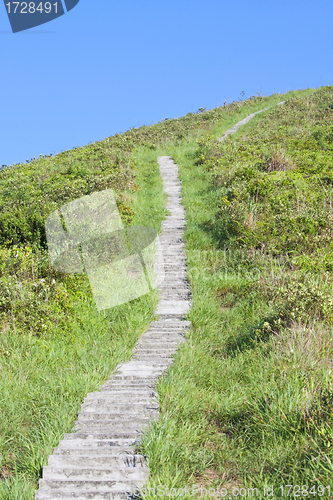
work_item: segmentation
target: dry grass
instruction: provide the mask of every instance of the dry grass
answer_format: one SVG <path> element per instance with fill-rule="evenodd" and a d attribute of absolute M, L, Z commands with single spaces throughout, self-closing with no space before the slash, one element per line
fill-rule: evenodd
<path fill-rule="evenodd" d="M 288 157 L 284 151 L 277 151 L 272 154 L 272 156 L 268 159 L 267 164 L 267 173 L 269 173 L 275 171 L 288 171 L 293 169 L 296 168 L 296 164 L 289 158 Z"/>

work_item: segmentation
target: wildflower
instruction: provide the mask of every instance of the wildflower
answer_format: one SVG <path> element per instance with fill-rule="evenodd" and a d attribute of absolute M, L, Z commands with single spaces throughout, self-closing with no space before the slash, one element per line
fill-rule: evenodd
<path fill-rule="evenodd" d="M 43 282 L 47 281 L 44 279 L 39 280 L 42 282 Z"/>

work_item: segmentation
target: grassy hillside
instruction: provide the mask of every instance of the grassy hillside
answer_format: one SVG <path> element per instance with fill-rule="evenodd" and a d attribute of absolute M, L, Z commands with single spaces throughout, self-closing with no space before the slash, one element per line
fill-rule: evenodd
<path fill-rule="evenodd" d="M 96 311 L 89 285 L 84 275 L 62 275 L 49 267 L 44 226 L 47 216 L 65 203 L 93 192 L 113 187 L 124 223 L 150 225 L 159 231 L 165 202 L 157 161 L 159 154 L 172 154 L 180 166 L 188 218 L 186 236 L 190 278 L 194 293 L 193 326 L 189 343 L 183 348 L 171 373 L 160 385 L 163 417 L 145 441 L 144 448 L 151 458 L 151 483 L 186 485 L 190 481 L 248 484 L 268 481 L 282 470 L 285 478 L 305 474 L 328 474 L 330 465 L 326 444 L 331 442 L 328 420 L 330 395 L 328 371 L 330 360 L 329 220 L 331 213 L 329 157 L 331 88 L 264 97 L 259 96 L 209 111 L 203 111 L 148 127 L 141 127 L 87 146 L 0 170 L 0 416 L 0 499 L 31 499 L 43 464 L 64 433 L 71 430 L 83 397 L 103 383 L 118 363 L 128 358 L 137 338 L 153 318 L 157 297 L 155 292 L 101 314 Z M 232 138 L 219 145 L 213 140 L 250 113 L 285 99 L 289 102 L 276 111 L 265 112 L 245 128 L 247 136 Z M 319 281 L 312 283 L 316 260 L 325 263 Z M 307 195 L 316 195 L 311 213 L 308 209 Z M 307 352 L 306 362 L 300 354 L 304 344 Z M 303 372 L 309 373 L 306 384 L 300 380 Z M 284 405 L 290 402 L 292 421 Z M 315 168 L 320 162 L 322 175 Z M 285 432 L 278 427 L 283 420 Z M 318 418 L 325 419 L 319 428 Z M 290 425 L 295 431 L 291 439 Z"/>
<path fill-rule="evenodd" d="M 332 233 L 333 141 L 333 86 L 299 95 L 282 105 L 259 115 L 224 142 L 216 142 L 222 131 L 216 127 L 181 147 L 162 148 L 161 153 L 172 155 L 179 166 L 183 189 L 183 201 L 187 210 L 186 243 L 189 277 L 193 291 L 192 326 L 188 342 L 182 348 L 168 376 L 159 383 L 162 417 L 146 436 L 142 449 L 150 457 L 151 473 L 148 497 L 156 498 L 158 484 L 177 489 L 196 484 L 193 497 L 201 498 L 201 488 L 225 488 L 223 493 L 232 495 L 233 488 L 245 488 L 246 495 L 265 499 L 264 487 L 273 486 L 274 498 L 288 497 L 288 485 L 304 485 L 303 490 L 292 490 L 289 495 L 328 497 L 333 475 L 333 311 L 332 275 L 333 253 Z"/>

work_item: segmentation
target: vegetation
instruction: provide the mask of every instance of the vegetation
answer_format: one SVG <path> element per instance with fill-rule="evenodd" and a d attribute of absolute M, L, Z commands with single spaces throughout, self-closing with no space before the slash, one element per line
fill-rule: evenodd
<path fill-rule="evenodd" d="M 0 170 L 0 394 L 0 500 L 31 500 L 44 463 L 65 432 L 70 432 L 84 396 L 99 387 L 110 376 L 116 365 L 129 357 L 136 340 L 154 316 L 157 296 L 155 292 L 101 314 L 97 313 L 86 276 L 60 274 L 49 266 L 44 225 L 49 214 L 76 198 L 112 187 L 124 223 L 148 225 L 158 230 L 165 213 L 165 199 L 156 159 L 160 154 L 171 154 L 179 165 L 187 216 L 186 243 L 189 277 L 193 291 L 192 328 L 169 373 L 159 383 L 161 419 L 150 427 L 141 448 L 150 458 L 150 486 L 163 485 L 181 487 L 189 484 L 258 487 L 287 484 L 328 485 L 332 470 L 332 398 L 331 375 L 332 343 L 330 219 L 332 215 L 331 185 L 332 117 L 333 88 L 325 88 L 264 97 L 258 96 L 208 111 L 203 110 L 149 127 L 141 127 L 77 149 Z M 248 114 L 286 99 L 286 104 L 259 115 L 236 135 L 219 144 L 215 139 Z"/>
<path fill-rule="evenodd" d="M 149 151 L 137 152 L 130 159 L 130 164 L 120 163 L 109 168 L 104 177 L 100 172 L 99 184 L 94 175 L 71 179 L 71 174 L 66 173 L 72 152 L 50 159 L 42 159 L 27 166 L 16 166 L 0 171 L 0 183 L 6 193 L 1 206 L 1 232 L 4 241 L 0 251 L 0 363 L 1 370 L 0 397 L 0 498 L 4 500 L 29 500 L 33 498 L 42 467 L 47 462 L 47 458 L 64 434 L 71 431 L 82 401 L 86 394 L 95 390 L 109 377 L 117 364 L 129 358 L 136 341 L 154 317 L 157 296 L 155 292 L 99 314 L 96 309 L 88 281 L 85 275 L 60 274 L 49 266 L 43 225 L 48 215 L 64 203 L 98 189 L 113 187 L 124 222 L 151 226 L 158 230 L 165 213 L 165 198 L 156 160 Z M 81 151 L 74 151 L 83 168 L 90 164 Z M 26 195 L 20 204 L 16 198 L 13 186 Z M 105 163 L 110 155 L 106 140 L 104 156 Z M 97 144 L 94 151 L 100 151 L 103 147 Z M 53 174 L 48 168 L 54 166 Z"/>
<path fill-rule="evenodd" d="M 174 158 L 180 169 L 183 199 L 187 211 L 186 242 L 188 273 L 193 295 L 192 326 L 187 343 L 181 349 L 169 373 L 159 384 L 161 419 L 147 432 L 141 448 L 150 458 L 150 480 L 144 497 L 156 498 L 158 485 L 165 485 L 173 494 L 186 485 L 194 488 L 188 498 L 201 498 L 210 487 L 212 495 L 218 488 L 231 498 L 233 489 L 243 496 L 266 498 L 264 488 L 272 487 L 274 498 L 286 497 L 289 489 L 286 485 L 304 485 L 303 490 L 293 489 L 289 495 L 329 498 L 333 468 L 333 396 L 332 373 L 333 346 L 332 287 L 332 213 L 333 87 L 325 87 L 315 92 L 307 91 L 286 99 L 286 103 L 258 115 L 234 135 L 222 142 L 215 141 L 222 133 L 216 126 L 181 147 L 173 146 L 162 150 Z"/>

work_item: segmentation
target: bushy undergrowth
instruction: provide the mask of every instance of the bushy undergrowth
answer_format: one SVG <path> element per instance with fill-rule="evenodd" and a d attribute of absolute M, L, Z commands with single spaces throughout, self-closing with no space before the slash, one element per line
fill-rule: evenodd
<path fill-rule="evenodd" d="M 240 133 L 237 138 L 229 139 L 220 145 L 200 143 L 197 154 L 203 167 L 209 172 L 211 182 L 214 186 L 217 211 L 214 218 L 206 222 L 206 230 L 212 234 L 217 245 L 228 250 L 243 248 L 247 253 L 246 261 L 240 264 L 250 270 L 254 267 L 260 274 L 258 286 L 268 299 L 283 304 L 283 315 L 293 320 L 304 320 L 311 316 L 332 323 L 332 280 L 331 273 L 333 266 L 333 209 L 332 204 L 333 170 L 332 156 L 333 150 L 333 89 L 329 87 L 308 97 L 293 99 L 271 111 L 246 133 Z M 205 160 L 202 159 L 201 149 L 205 149 Z"/>
<path fill-rule="evenodd" d="M 245 496 L 265 498 L 264 487 L 273 487 L 273 499 L 288 495 L 286 485 L 302 485 L 288 496 L 329 497 L 333 472 L 333 372 L 332 222 L 331 179 L 332 173 L 332 111 L 333 87 L 326 87 L 315 91 L 286 97 L 286 103 L 257 116 L 235 135 L 222 142 L 215 141 L 218 136 L 214 127 L 183 148 L 170 147 L 162 153 L 172 155 L 179 166 L 187 221 L 185 237 L 189 277 L 193 293 L 192 326 L 187 343 L 182 347 L 170 372 L 160 383 L 161 420 L 151 428 L 142 445 L 142 450 L 150 457 L 151 475 L 146 497 L 153 498 L 158 484 L 177 489 L 195 485 L 198 499 L 202 488 L 226 488 L 231 499 L 233 488 Z"/>

